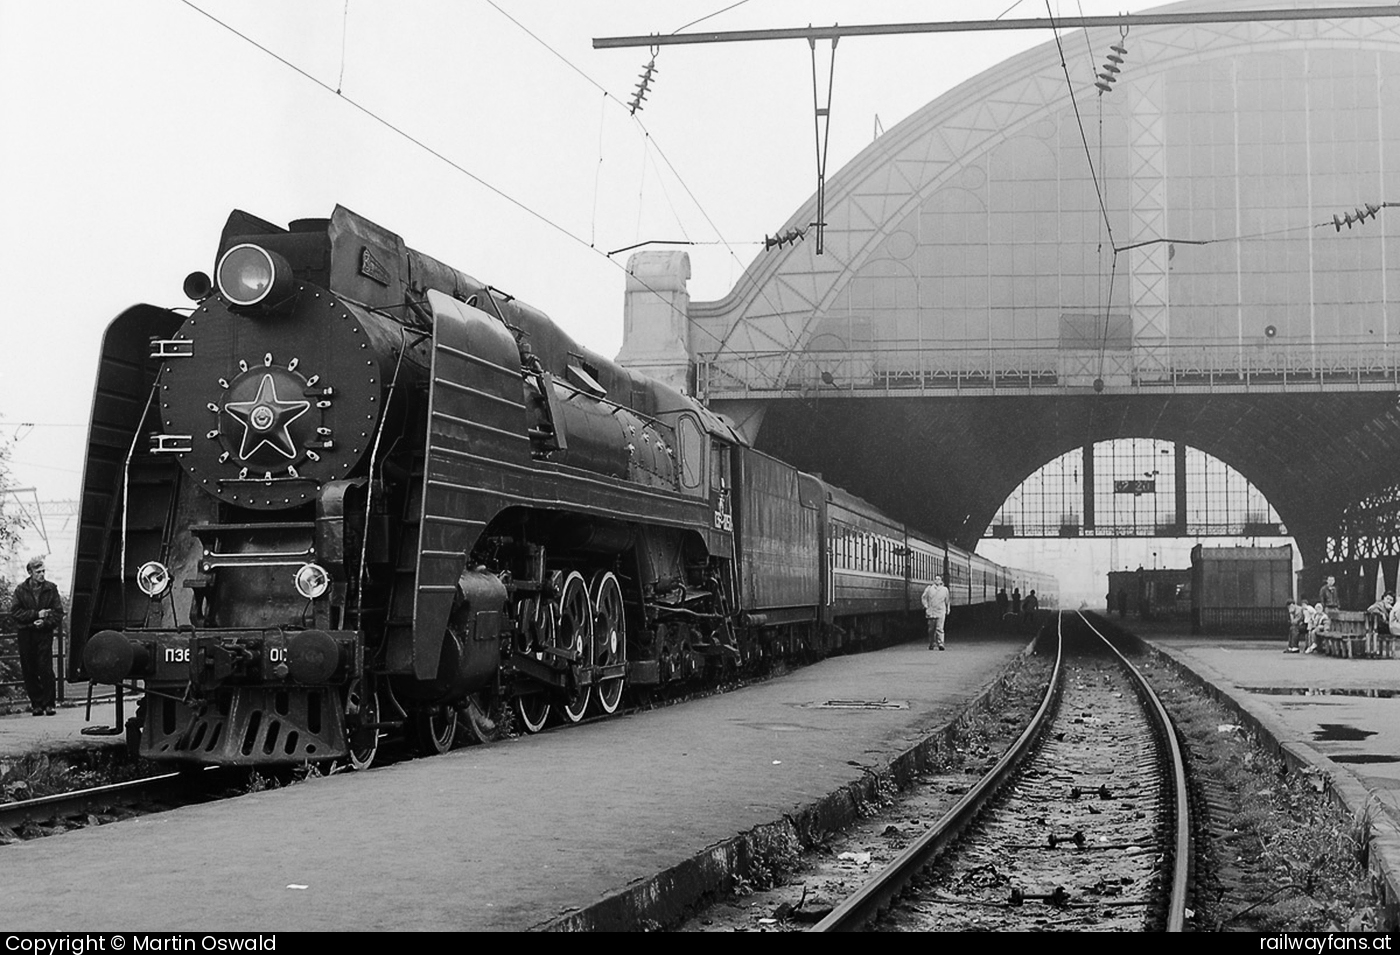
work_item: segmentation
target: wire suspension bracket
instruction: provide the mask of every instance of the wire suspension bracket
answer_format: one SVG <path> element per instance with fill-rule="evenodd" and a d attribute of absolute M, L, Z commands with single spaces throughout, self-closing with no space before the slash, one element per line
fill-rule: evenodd
<path fill-rule="evenodd" d="M 823 255 L 825 218 L 825 174 L 829 141 L 829 131 L 831 104 L 831 95 L 834 79 L 834 59 L 839 36 L 832 36 L 825 106 L 821 105 L 817 72 L 816 37 L 808 37 L 811 54 L 813 86 L 814 124 L 816 147 L 817 181 L 815 221 L 811 224 L 815 228 L 816 254 Z"/>

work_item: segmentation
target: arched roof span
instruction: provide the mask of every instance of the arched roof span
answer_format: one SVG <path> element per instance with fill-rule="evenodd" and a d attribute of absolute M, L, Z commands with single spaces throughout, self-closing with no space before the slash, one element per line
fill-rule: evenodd
<path fill-rule="evenodd" d="M 824 251 L 819 257 L 811 240 L 759 254 L 729 294 L 717 301 L 690 303 L 691 353 L 702 360 L 716 354 L 799 353 L 807 346 L 822 318 L 860 270 L 883 258 L 896 265 L 910 254 L 889 244 L 905 242 L 899 226 L 937 191 L 953 185 L 995 148 L 1072 109 L 1066 78 L 1053 39 L 1000 63 L 938 97 L 879 137 L 827 180 Z M 1123 80 L 1106 101 L 1119 109 L 1139 89 L 1174 70 L 1237 57 L 1300 50 L 1378 51 L 1400 57 L 1400 18 L 1192 24 L 1141 28 L 1129 34 L 1130 57 Z M 1088 46 L 1104 55 L 1120 38 L 1114 29 L 1089 30 Z M 1220 0 L 1192 0 L 1155 9 L 1165 12 L 1219 11 Z M 816 216 L 815 193 L 785 223 L 784 229 L 806 227 Z M 1086 109 L 1098 93 L 1080 67 L 1074 93 Z M 1312 0 L 1281 0 L 1278 8 L 1327 6 Z M 1237 0 L 1225 6 L 1256 8 L 1258 4 Z"/>

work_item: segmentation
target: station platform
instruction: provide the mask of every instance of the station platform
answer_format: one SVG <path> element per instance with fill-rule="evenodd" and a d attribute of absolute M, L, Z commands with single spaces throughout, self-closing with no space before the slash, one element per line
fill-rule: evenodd
<path fill-rule="evenodd" d="M 93 749 L 120 749 L 126 746 L 124 732 L 110 732 L 121 728 L 125 717 L 135 713 L 135 701 L 129 698 L 124 701 L 122 720 L 118 721 L 116 700 L 109 692 L 92 700 L 90 712 L 85 698 L 64 701 L 58 705 L 54 716 L 32 716 L 26 708 L 0 715 L 0 763 L 32 754 L 54 754 Z"/>
<path fill-rule="evenodd" d="M 279 931 L 294 930 L 459 930 L 594 929 L 668 924 L 682 913 L 670 908 L 721 876 L 748 851 L 754 832 L 782 833 L 795 824 L 814 825 L 821 806 L 838 805 L 854 813 L 858 787 L 873 786 L 874 775 L 959 717 L 1027 647 L 1028 635 L 993 637 L 953 631 L 946 652 L 930 652 L 922 642 L 822 662 L 725 694 L 355 773 L 348 773 L 4 847 L 0 907 L 7 930 Z M 832 701 L 883 703 L 879 707 L 823 706 Z M 3 720 L 39 723 L 59 717 Z"/>
<path fill-rule="evenodd" d="M 1400 915 L 1400 658 L 1343 659 L 1317 654 L 1285 654 L 1285 637 L 1190 636 L 1184 623 L 1122 621 L 1115 617 L 1113 622 L 1141 636 L 1206 685 L 1240 714 L 1242 721 L 1266 741 L 1272 742 L 1290 765 L 1312 769 L 1328 782 L 1332 792 L 1368 830 L 1368 863 L 1377 884 L 1384 887 L 1383 905 L 1392 926 Z"/>
<path fill-rule="evenodd" d="M 708 880 L 716 885 L 759 836 L 811 824 L 825 805 L 851 806 L 858 788 L 948 725 L 989 690 L 1026 647 L 1026 637 L 954 633 L 946 653 L 929 652 L 920 641 L 864 655 L 835 658 L 730 693 L 356 773 L 342 773 L 292 786 L 5 847 L 0 909 L 14 930 L 515 930 L 666 925 Z M 1283 639 L 1186 635 L 1183 625 L 1124 622 L 1211 690 L 1295 766 L 1311 767 L 1369 830 L 1370 863 L 1394 920 L 1400 881 L 1400 659 L 1352 660 L 1283 652 Z M 0 718 L 0 756 L 38 745 L 104 741 L 80 736 L 82 708 L 68 707 L 55 717 Z M 882 702 L 879 708 L 821 706 L 836 700 Z M 112 721 L 111 700 L 92 722 Z"/>

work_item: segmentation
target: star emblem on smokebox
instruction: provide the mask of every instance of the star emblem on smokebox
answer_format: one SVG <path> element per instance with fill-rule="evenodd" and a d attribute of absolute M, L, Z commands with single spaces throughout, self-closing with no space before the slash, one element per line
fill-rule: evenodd
<path fill-rule="evenodd" d="M 288 427 L 310 409 L 311 402 L 307 400 L 282 400 L 278 398 L 276 382 L 271 374 L 264 374 L 255 397 L 251 400 L 225 403 L 224 410 L 244 426 L 244 432 L 238 456 L 245 461 L 266 445 L 288 459 L 296 459 L 298 452 Z"/>

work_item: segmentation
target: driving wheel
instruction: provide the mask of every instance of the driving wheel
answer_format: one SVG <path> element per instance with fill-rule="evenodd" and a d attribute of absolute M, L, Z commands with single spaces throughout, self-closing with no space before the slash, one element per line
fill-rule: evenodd
<path fill-rule="evenodd" d="M 593 649 L 593 615 L 587 587 L 581 574 L 572 571 L 567 577 L 558 597 L 555 646 L 574 655 L 570 668 L 575 675 L 590 665 Z M 586 714 L 592 687 L 575 683 L 561 709 L 564 718 L 571 723 L 578 723 Z"/>
<path fill-rule="evenodd" d="M 615 668 L 626 662 L 624 610 L 620 585 L 614 573 L 608 572 L 595 577 L 591 591 L 593 609 L 594 645 L 593 664 L 599 668 Z M 601 676 L 597 684 L 597 699 L 603 714 L 614 714 L 620 706 L 625 680 L 625 672 L 610 676 Z"/>

